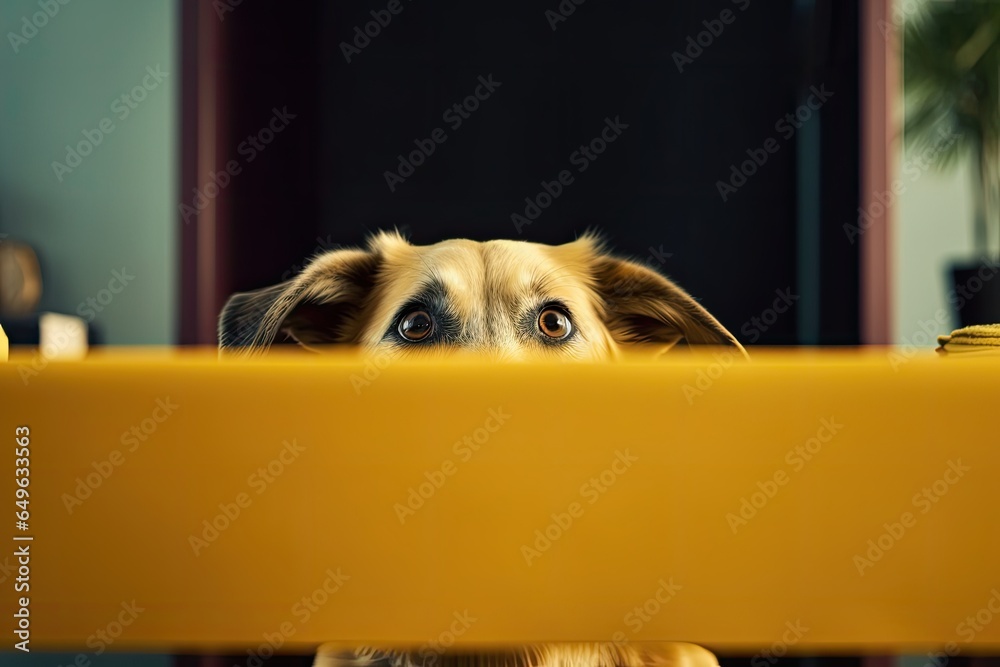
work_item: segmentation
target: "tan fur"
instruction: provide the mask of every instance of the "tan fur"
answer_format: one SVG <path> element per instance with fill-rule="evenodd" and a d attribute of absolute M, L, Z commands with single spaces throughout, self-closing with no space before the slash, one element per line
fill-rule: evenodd
<path fill-rule="evenodd" d="M 254 293 L 233 296 L 220 318 L 220 346 L 239 347 L 252 354 L 266 349 L 283 331 L 309 347 L 332 343 L 352 344 L 397 355 L 419 352 L 467 350 L 501 360 L 519 360 L 542 354 L 584 360 L 612 358 L 623 344 L 650 343 L 668 348 L 683 339 L 690 343 L 739 346 L 731 334 L 681 289 L 651 269 L 606 255 L 595 236 L 585 236 L 572 243 L 556 246 L 504 240 L 481 242 L 459 239 L 428 246 L 413 246 L 396 233 L 381 232 L 371 239 L 366 250 L 335 250 L 316 257 L 299 276 L 290 282 Z M 449 345 L 405 344 L 385 340 L 402 308 L 432 282 L 443 287 L 449 311 L 461 327 Z M 524 323 L 548 302 L 560 302 L 568 308 L 576 335 L 554 346 Z"/>
<path fill-rule="evenodd" d="M 455 650 L 441 654 L 427 650 L 413 651 L 369 648 L 347 649 L 339 645 L 321 645 L 313 667 L 718 667 L 718 660 L 711 652 L 697 645 L 678 642 L 607 643 L 573 643 L 533 644 L 501 650 L 473 652 Z"/>

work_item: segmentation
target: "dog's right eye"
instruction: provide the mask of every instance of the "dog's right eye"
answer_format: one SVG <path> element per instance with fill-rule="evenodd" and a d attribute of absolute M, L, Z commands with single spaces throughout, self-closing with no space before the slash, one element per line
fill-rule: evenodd
<path fill-rule="evenodd" d="M 398 326 L 398 331 L 401 336 L 407 340 L 414 342 L 418 342 L 425 339 L 432 333 L 434 326 L 434 321 L 428 312 L 423 310 L 417 310 L 409 313 L 402 318 Z"/>

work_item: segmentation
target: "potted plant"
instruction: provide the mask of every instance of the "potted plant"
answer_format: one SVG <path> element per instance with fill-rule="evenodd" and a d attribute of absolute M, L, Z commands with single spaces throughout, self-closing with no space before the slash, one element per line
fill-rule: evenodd
<path fill-rule="evenodd" d="M 953 263 L 951 272 L 954 283 L 950 298 L 961 326 L 1000 322 L 1000 279 L 991 280 L 1000 270 L 996 248 L 1000 246 L 1000 83 L 1000 3 L 993 0 L 931 0 L 905 25 L 903 45 L 903 76 L 906 106 L 904 137 L 906 145 L 919 154 L 932 155 L 935 166 L 946 169 L 968 159 L 973 176 L 975 261 Z"/>

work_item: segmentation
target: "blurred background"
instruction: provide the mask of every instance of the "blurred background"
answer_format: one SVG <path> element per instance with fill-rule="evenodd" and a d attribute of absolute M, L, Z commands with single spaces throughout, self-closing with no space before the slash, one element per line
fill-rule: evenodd
<path fill-rule="evenodd" d="M 1000 290 L 975 272 L 992 277 L 999 246 L 996 204 L 996 39 L 993 1 L 725 0 L 660 3 L 565 0 L 550 7 L 527 2 L 475 7 L 451 3 L 388 3 L 152 0 L 143 3 L 6 0 L 0 8 L 9 48 L 0 60 L 5 89 L 0 149 L 0 321 L 16 343 L 40 343 L 42 313 L 68 314 L 85 322 L 91 345 L 214 344 L 216 315 L 229 293 L 287 280 L 316 252 L 362 243 L 373 230 L 398 227 L 418 244 L 454 237 L 566 243 L 590 227 L 602 231 L 614 250 L 652 265 L 684 285 L 745 344 L 797 345 L 934 344 L 930 336 L 966 323 L 1000 320 Z M 904 98 L 902 37 L 936 7 L 962 16 L 915 43 Z M 574 178 L 554 199 L 549 194 L 564 169 Z M 614 142 L 601 140 L 606 123 L 618 123 Z"/>
<path fill-rule="evenodd" d="M 505 3 L 489 5 L 397 3 L 150 0 L 145 2 L 6 0 L 0 7 L 8 44 L 0 63 L 5 90 L 0 115 L 0 320 L 15 342 L 39 343 L 41 313 L 65 314 L 86 322 L 90 344 L 131 345 L 214 344 L 216 315 L 229 293 L 287 280 L 316 252 L 360 243 L 374 230 L 398 226 L 417 244 L 458 236 L 562 243 L 593 227 L 603 232 L 613 249 L 654 266 L 686 287 L 745 344 L 798 345 L 897 344 L 923 346 L 960 323 L 1000 320 L 996 285 L 970 275 L 981 309 L 956 293 L 970 278 L 952 276 L 955 267 L 995 273 L 998 248 L 996 201 L 996 38 L 990 1 L 722 0 L 661 3 L 620 2 Z M 908 98 L 903 95 L 903 31 L 935 6 L 964 16 L 919 43 Z M 554 199 L 549 193 L 564 170 L 574 178 Z M 618 123 L 613 143 L 600 138 L 607 123 Z M 908 121 L 918 141 L 903 140 Z"/>
<path fill-rule="evenodd" d="M 0 49 L 0 321 L 14 343 L 36 344 L 53 357 L 80 346 L 45 342 L 57 330 L 91 345 L 214 345 L 215 319 L 228 294 L 285 281 L 317 252 L 361 243 L 374 230 L 397 227 L 419 244 L 457 237 L 562 243 L 597 228 L 615 251 L 641 260 L 679 281 L 747 345 L 934 345 L 933 336 L 964 324 L 1000 321 L 998 184 L 999 3 L 985 0 L 677 0 L 669 2 L 578 0 L 490 3 L 360 0 L 273 2 L 262 0 L 3 0 L 0 10 L 7 45 Z M 95 664 L 172 664 L 172 658 L 87 656 Z M 178 664 L 231 664 L 209 658 L 178 658 Z M 557 191 L 554 184 L 566 170 L 574 179 Z M 71 663 L 73 656 L 49 656 L 47 664 Z"/>

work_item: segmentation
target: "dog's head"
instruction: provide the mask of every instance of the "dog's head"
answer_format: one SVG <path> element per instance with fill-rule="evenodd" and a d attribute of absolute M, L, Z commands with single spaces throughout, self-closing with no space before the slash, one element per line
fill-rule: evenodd
<path fill-rule="evenodd" d="M 559 246 L 505 240 L 482 242 L 451 240 L 428 246 L 413 246 L 396 233 L 381 233 L 372 238 L 366 249 L 330 251 L 313 259 L 297 278 L 275 286 L 231 297 L 219 319 L 220 348 L 241 348 L 250 353 L 266 350 L 275 340 L 288 335 L 306 347 L 337 343 L 352 344 L 397 355 L 420 351 L 466 349 L 510 361 L 541 352 L 573 359 L 602 359 L 612 357 L 621 345 L 652 344 L 667 348 L 677 343 L 727 345 L 743 350 L 732 335 L 681 288 L 648 267 L 607 255 L 593 235 Z"/>

